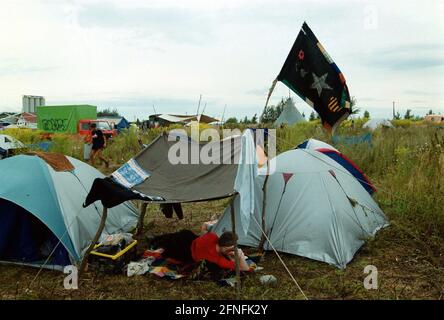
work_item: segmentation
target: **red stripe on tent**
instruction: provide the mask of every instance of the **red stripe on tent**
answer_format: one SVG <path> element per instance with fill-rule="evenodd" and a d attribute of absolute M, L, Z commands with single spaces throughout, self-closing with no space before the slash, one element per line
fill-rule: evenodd
<path fill-rule="evenodd" d="M 332 152 L 338 155 L 342 158 L 348 162 L 363 176 L 365 181 L 372 189 L 375 193 L 377 191 L 376 189 L 365 174 L 363 172 L 354 162 L 347 157 L 341 153 L 335 150 L 326 148 L 319 148 L 315 150 L 322 153 L 327 152 Z"/>

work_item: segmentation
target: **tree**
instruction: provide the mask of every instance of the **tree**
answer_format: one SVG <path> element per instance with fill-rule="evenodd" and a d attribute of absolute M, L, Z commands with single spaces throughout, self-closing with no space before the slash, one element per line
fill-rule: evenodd
<path fill-rule="evenodd" d="M 364 118 L 370 118 L 370 114 L 366 109 L 363 115 Z"/>
<path fill-rule="evenodd" d="M 315 115 L 314 111 L 312 111 L 309 117 L 309 121 L 314 121 L 316 119 L 316 115 Z"/>
<path fill-rule="evenodd" d="M 398 120 L 401 119 L 401 116 L 399 112 L 398 111 L 394 117 L 394 120 Z"/>
<path fill-rule="evenodd" d="M 275 122 L 280 115 L 283 110 L 285 103 L 292 98 L 287 98 L 287 100 L 282 99 L 276 106 L 267 106 L 264 110 L 260 118 L 261 123 L 271 123 Z"/>
<path fill-rule="evenodd" d="M 413 118 L 414 117 L 412 113 L 411 112 L 412 110 L 411 109 L 407 109 L 407 110 L 404 116 L 405 117 L 403 118 L 408 120 Z"/>
<path fill-rule="evenodd" d="M 257 114 L 254 114 L 254 115 L 251 120 L 252 125 L 253 124 L 257 124 Z"/>
<path fill-rule="evenodd" d="M 229 123 L 233 124 L 237 124 L 238 122 L 237 118 L 235 117 L 231 117 L 229 118 L 224 122 L 227 124 L 231 124 Z"/>
<path fill-rule="evenodd" d="M 97 112 L 97 116 L 100 117 L 121 117 L 121 116 L 118 111 L 117 108 L 114 108 L 112 111 L 110 108 L 106 108 L 101 111 Z"/>
<path fill-rule="evenodd" d="M 428 115 L 432 115 L 433 113 L 432 109 L 431 108 L 427 114 Z"/>

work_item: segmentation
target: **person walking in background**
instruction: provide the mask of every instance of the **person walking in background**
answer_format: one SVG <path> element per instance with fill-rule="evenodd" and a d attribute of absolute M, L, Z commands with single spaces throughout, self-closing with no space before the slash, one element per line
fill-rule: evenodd
<path fill-rule="evenodd" d="M 103 154 L 103 150 L 106 146 L 106 138 L 103 133 L 100 129 L 97 129 L 97 127 L 96 123 L 91 123 L 90 127 L 91 131 L 91 137 L 92 147 L 90 157 L 90 162 L 92 166 L 94 166 L 96 157 L 98 157 L 101 161 L 105 163 L 107 169 L 109 166 L 109 161 L 104 158 Z"/>

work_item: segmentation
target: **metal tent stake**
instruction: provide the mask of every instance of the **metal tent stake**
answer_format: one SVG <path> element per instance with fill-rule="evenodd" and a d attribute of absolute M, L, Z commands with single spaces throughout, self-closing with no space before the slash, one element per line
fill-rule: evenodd
<path fill-rule="evenodd" d="M 108 208 L 104 207 L 103 206 L 103 210 L 101 219 L 99 227 L 90 245 L 83 258 L 80 268 L 80 272 L 82 273 L 87 265 L 88 257 L 91 252 L 94 248 L 95 245 L 99 239 L 101 235 L 105 225 L 107 217 Z"/>
<path fill-rule="evenodd" d="M 236 293 L 239 299 L 240 296 L 241 290 L 240 267 L 237 241 L 236 228 L 236 224 L 234 202 L 235 196 L 233 196 L 230 202 L 231 216 L 232 227 L 232 231 L 235 235 L 234 250 L 235 263 L 236 281 Z"/>

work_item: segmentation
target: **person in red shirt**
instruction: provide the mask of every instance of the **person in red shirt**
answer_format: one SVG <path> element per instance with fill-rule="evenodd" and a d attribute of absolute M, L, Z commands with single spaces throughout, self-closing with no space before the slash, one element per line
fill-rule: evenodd
<path fill-rule="evenodd" d="M 152 242 L 153 247 L 163 248 L 162 256 L 186 263 L 192 263 L 204 260 L 211 263 L 215 264 L 219 267 L 224 269 L 235 270 L 234 245 L 237 236 L 231 232 L 225 232 L 219 237 L 214 232 L 209 232 L 201 236 L 197 236 L 191 230 L 183 230 L 178 232 L 163 235 L 155 238 Z M 238 248 L 239 266 L 241 271 L 248 271 L 249 267 L 246 261 L 246 258 L 242 250 Z"/>

